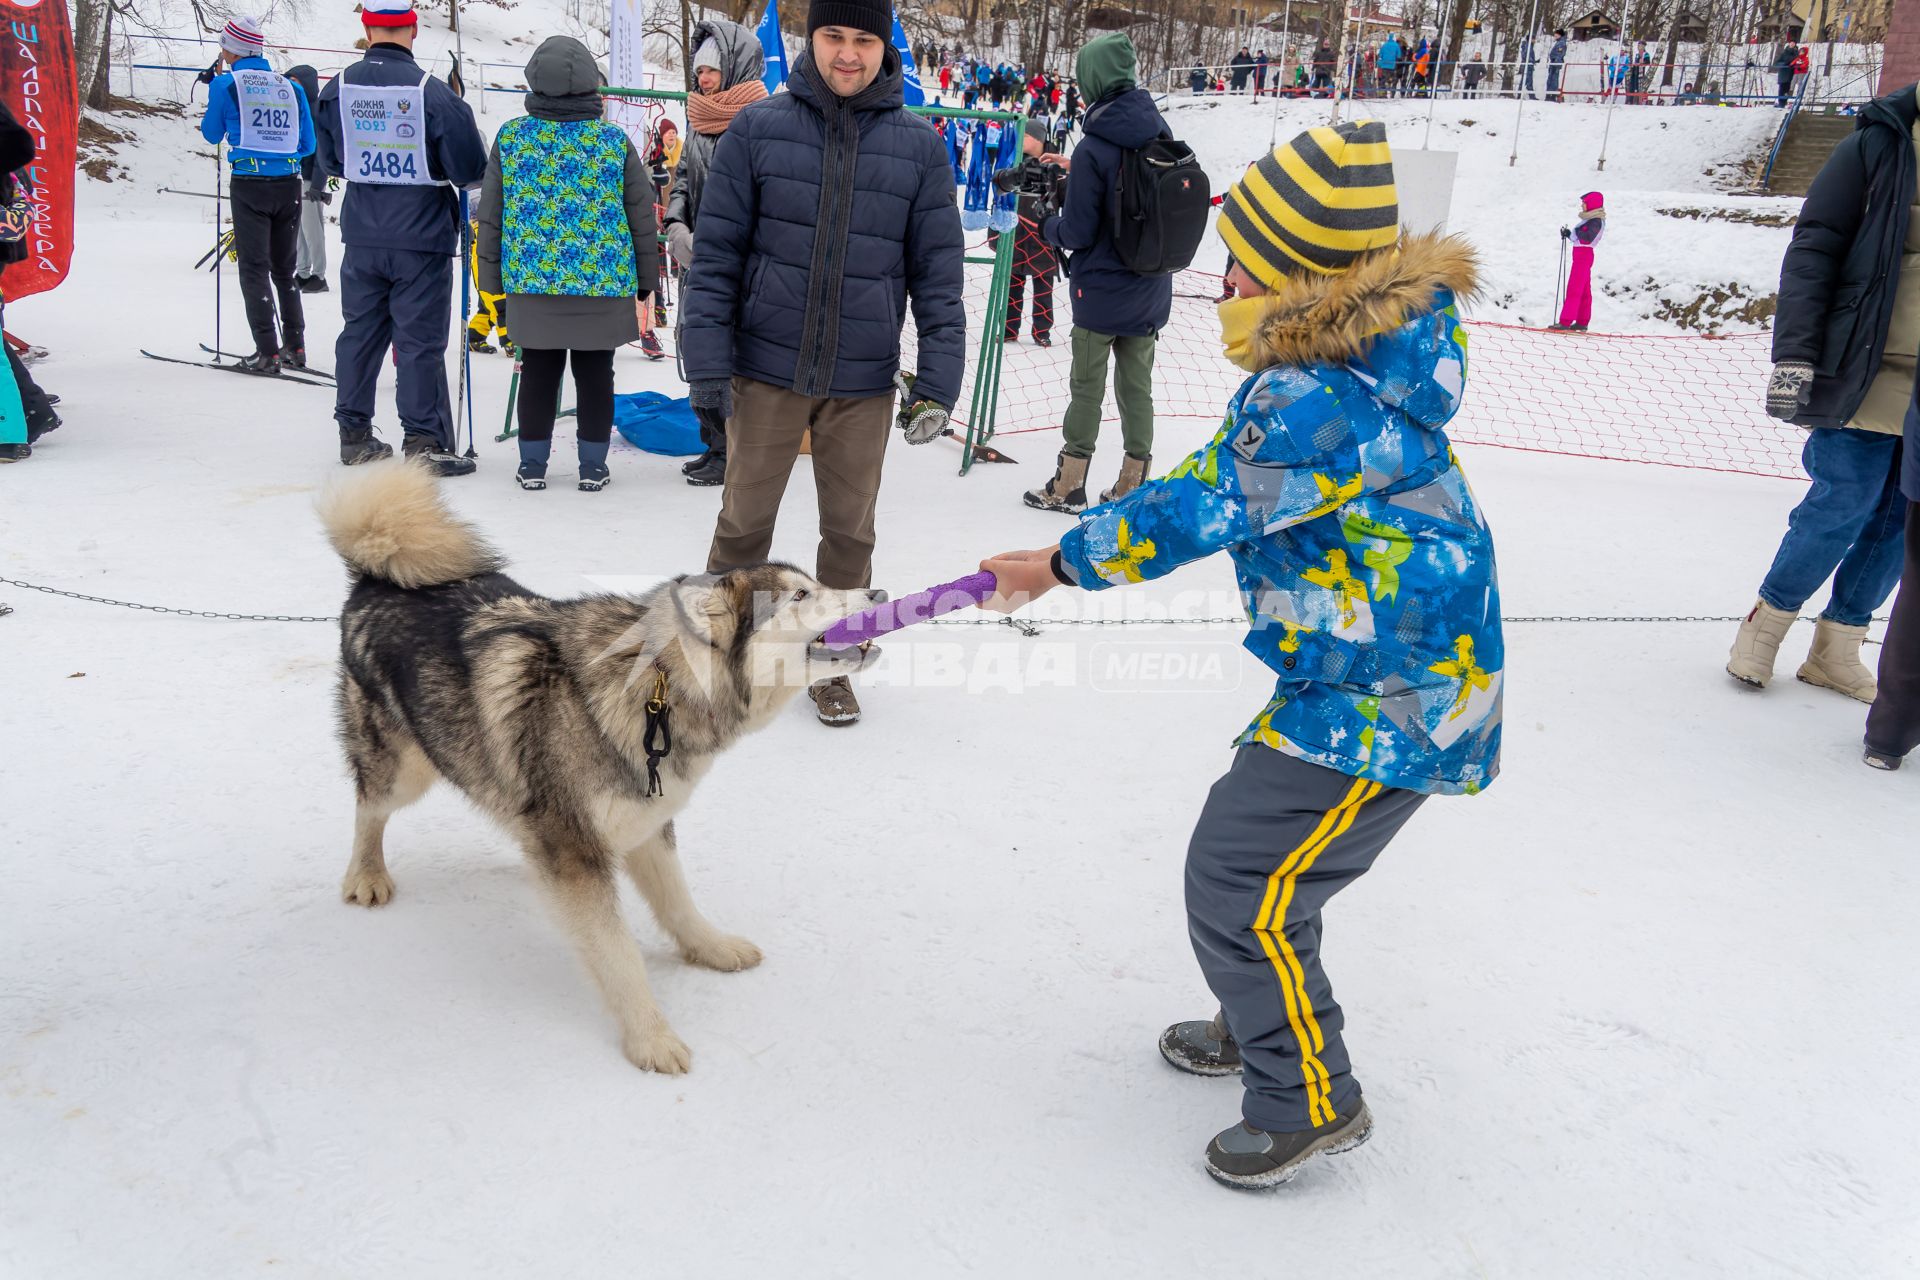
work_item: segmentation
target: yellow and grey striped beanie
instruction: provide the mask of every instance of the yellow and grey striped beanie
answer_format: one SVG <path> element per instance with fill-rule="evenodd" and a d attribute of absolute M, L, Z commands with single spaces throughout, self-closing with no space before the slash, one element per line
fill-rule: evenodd
<path fill-rule="evenodd" d="M 1391 156 L 1383 122 L 1371 120 L 1311 128 L 1256 162 L 1227 193 L 1217 227 L 1233 258 L 1266 287 L 1277 288 L 1284 276 L 1302 273 L 1335 274 L 1345 271 L 1361 253 L 1393 245 L 1398 237 L 1398 211 Z"/>

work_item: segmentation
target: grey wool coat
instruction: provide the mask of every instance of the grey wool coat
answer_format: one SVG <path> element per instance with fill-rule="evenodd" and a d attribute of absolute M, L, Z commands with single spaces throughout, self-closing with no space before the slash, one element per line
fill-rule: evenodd
<path fill-rule="evenodd" d="M 529 349 L 612 350 L 639 338 L 636 299 L 535 294 L 507 294 L 507 321 L 515 344 Z M 604 80 L 586 47 L 569 37 L 552 37 L 537 49 L 526 67 L 528 114 L 542 119 L 581 119 L 597 115 L 597 92 Z M 621 203 L 595 212 L 601 218 L 623 220 L 631 235 L 639 290 L 643 295 L 652 293 L 659 267 L 655 201 L 656 194 L 644 162 L 628 142 Z M 502 279 L 503 177 L 497 140 L 492 148 L 476 217 L 479 224 L 477 248 L 479 287 L 487 293 L 505 293 Z"/>

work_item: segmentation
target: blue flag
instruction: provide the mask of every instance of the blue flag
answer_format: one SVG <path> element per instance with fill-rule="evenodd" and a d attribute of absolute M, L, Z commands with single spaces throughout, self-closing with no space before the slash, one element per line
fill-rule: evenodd
<path fill-rule="evenodd" d="M 921 84 L 909 43 L 896 12 L 893 21 L 892 41 L 901 59 L 904 82 L 904 104 L 908 107 L 926 105 L 926 96 Z"/>
<path fill-rule="evenodd" d="M 789 71 L 788 58 L 780 26 L 777 0 L 769 0 L 758 30 L 758 36 L 765 58 L 763 81 L 769 93 L 775 92 L 787 82 Z"/>

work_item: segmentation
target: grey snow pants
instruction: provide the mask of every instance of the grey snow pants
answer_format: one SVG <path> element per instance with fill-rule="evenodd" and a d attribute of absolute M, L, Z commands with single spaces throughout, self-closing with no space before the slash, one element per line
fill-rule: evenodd
<path fill-rule="evenodd" d="M 1423 794 L 1345 775 L 1262 746 L 1240 747 L 1228 773 L 1214 784 L 1190 842 L 1186 867 L 1186 904 L 1194 952 L 1244 1061 L 1243 1117 L 1251 1126 L 1271 1132 L 1299 1132 L 1334 1122 L 1360 1095 L 1340 1033 L 1345 1020 L 1320 963 L 1321 909 L 1331 897 L 1362 874 L 1427 797 Z"/>

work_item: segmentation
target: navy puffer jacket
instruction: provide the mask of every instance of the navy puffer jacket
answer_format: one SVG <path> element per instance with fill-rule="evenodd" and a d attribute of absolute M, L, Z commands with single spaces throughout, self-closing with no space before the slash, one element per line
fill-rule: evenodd
<path fill-rule="evenodd" d="M 1815 368 L 1807 405 L 1791 419 L 1803 427 L 1844 427 L 1858 411 L 1881 364 L 1891 324 L 1916 186 L 1916 163 L 1913 131 L 1920 108 L 1913 85 L 1870 103 L 1856 121 L 1856 131 L 1838 145 L 1811 184 L 1783 261 L 1771 351 L 1774 362 L 1804 361 Z M 1920 448 L 1914 447 L 1910 409 L 1902 488 L 1909 500 L 1920 501 Z"/>
<path fill-rule="evenodd" d="M 1167 325 L 1171 309 L 1172 275 L 1146 276 L 1127 269 L 1112 243 L 1112 202 L 1125 150 L 1140 148 L 1162 134 L 1166 124 L 1146 91 L 1130 87 L 1091 108 L 1084 120 L 1085 136 L 1074 151 L 1064 211 L 1044 223 L 1041 237 L 1070 253 L 1067 262 L 1074 324 L 1107 335 L 1148 336 Z"/>
<path fill-rule="evenodd" d="M 685 287 L 681 352 L 689 384 L 741 375 L 816 397 L 859 398 L 890 394 L 899 364 L 900 336 L 909 300 L 918 332 L 917 394 L 951 409 L 958 397 L 965 359 L 962 233 L 948 153 L 933 127 L 904 110 L 900 58 L 889 48 L 880 76 L 862 93 L 842 101 L 823 85 L 808 54 L 797 59 L 788 92 L 751 105 L 736 115 L 714 156 L 700 205 L 695 254 Z M 842 111 L 853 113 L 843 133 L 833 132 Z"/>

